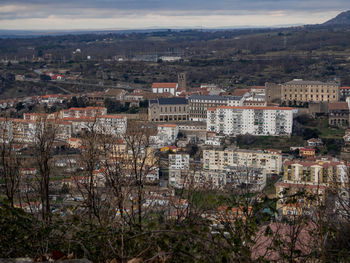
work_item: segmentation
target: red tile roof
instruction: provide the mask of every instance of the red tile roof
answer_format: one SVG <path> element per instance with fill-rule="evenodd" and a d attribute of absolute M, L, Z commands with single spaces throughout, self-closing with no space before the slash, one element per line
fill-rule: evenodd
<path fill-rule="evenodd" d="M 293 110 L 293 108 L 289 107 L 281 107 L 265 106 L 255 106 L 257 107 L 251 106 L 218 106 L 217 109 L 244 109 L 261 110 Z M 216 108 L 208 108 L 208 110 L 213 110 Z"/>
<path fill-rule="evenodd" d="M 158 127 L 177 127 L 177 125 L 173 124 L 159 124 Z"/>
<path fill-rule="evenodd" d="M 118 119 L 124 119 L 125 117 L 126 116 L 118 115 L 103 115 L 98 117 L 99 118 L 103 118 Z"/>
<path fill-rule="evenodd" d="M 152 88 L 176 88 L 178 84 L 179 83 L 153 83 L 152 86 Z"/>
<path fill-rule="evenodd" d="M 330 105 L 328 106 L 329 110 L 349 110 L 348 103 L 346 102 L 333 102 L 328 104 Z"/>
<path fill-rule="evenodd" d="M 232 95 L 235 96 L 242 96 L 251 90 L 249 89 L 235 89 Z"/>

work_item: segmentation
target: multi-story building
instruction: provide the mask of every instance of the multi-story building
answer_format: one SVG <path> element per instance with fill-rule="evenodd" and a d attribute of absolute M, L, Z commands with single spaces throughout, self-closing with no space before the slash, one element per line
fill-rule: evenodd
<path fill-rule="evenodd" d="M 286 107 L 263 107 L 241 106 L 236 107 L 226 106 L 222 106 L 215 108 L 208 108 L 207 116 L 207 132 L 214 132 L 226 135 L 232 135 L 234 136 L 242 134 L 263 135 L 271 135 L 275 136 L 284 135 L 291 135 L 293 122 L 293 109 Z"/>
<path fill-rule="evenodd" d="M 189 154 L 170 154 L 169 157 L 169 185 L 176 188 L 183 188 L 184 184 L 187 180 L 189 175 Z"/>
<path fill-rule="evenodd" d="M 37 129 L 37 122 L 32 120 L 14 119 L 12 119 L 12 132 L 13 138 L 15 141 L 23 143 L 24 142 L 33 142 L 35 138 L 35 136 Z"/>
<path fill-rule="evenodd" d="M 329 103 L 328 107 L 329 125 L 335 127 L 348 127 L 349 125 L 349 106 L 347 102 L 332 102 L 334 103 Z"/>
<path fill-rule="evenodd" d="M 292 81 L 288 82 L 281 85 L 281 102 L 287 104 L 302 104 L 312 102 L 318 103 L 321 102 L 334 102 L 339 101 L 340 91 L 340 85 L 335 82 L 330 82 L 326 83 L 319 81 L 305 81 L 301 79 L 295 79 Z"/>
<path fill-rule="evenodd" d="M 177 137 L 179 132 L 179 128 L 177 125 L 173 124 L 161 124 L 159 125 L 158 126 L 158 131 L 157 135 L 159 138 L 162 137 L 164 138 L 164 142 L 170 144 L 174 143 Z"/>
<path fill-rule="evenodd" d="M 2 142 L 9 143 L 13 138 L 13 128 L 12 119 L 11 119 L 0 117 L 0 143 L 4 143 Z"/>
<path fill-rule="evenodd" d="M 107 134 L 120 135 L 125 133 L 127 129 L 127 118 L 126 116 L 118 115 L 102 115 L 97 118 L 98 130 L 102 132 L 100 133 Z"/>
<path fill-rule="evenodd" d="M 285 161 L 283 164 L 283 181 L 296 183 L 318 185 L 324 185 L 326 186 L 344 181 L 344 176 L 346 172 L 346 166 L 344 162 L 324 160 L 308 161 L 301 161 L 298 160 L 294 161 Z"/>
<path fill-rule="evenodd" d="M 350 87 L 340 87 L 340 98 L 344 100 L 348 97 L 350 97 Z"/>
<path fill-rule="evenodd" d="M 107 109 L 104 107 L 88 107 L 84 108 L 72 108 L 60 111 L 60 118 L 95 118 L 102 115 L 106 115 L 107 113 Z"/>
<path fill-rule="evenodd" d="M 210 108 L 221 106 L 228 106 L 226 105 L 235 106 L 242 106 L 243 104 L 243 97 L 239 96 L 227 96 L 207 95 L 193 95 L 189 97 L 189 116 L 190 120 L 195 121 L 205 121 L 207 118 L 207 109 Z"/>
<path fill-rule="evenodd" d="M 24 113 L 23 115 L 23 119 L 26 120 L 38 121 L 43 120 L 49 117 L 49 115 L 48 114 L 38 113 Z"/>
<path fill-rule="evenodd" d="M 148 116 L 148 120 L 154 122 L 158 122 L 179 121 L 188 121 L 188 100 L 184 98 L 157 98 L 159 99 L 149 101 Z"/>
<path fill-rule="evenodd" d="M 243 106 L 259 107 L 266 107 L 267 105 L 266 101 L 250 100 L 246 100 L 243 102 Z"/>
<path fill-rule="evenodd" d="M 201 171 L 198 175 L 192 178 L 192 182 L 195 186 L 199 186 L 206 189 L 213 189 L 222 188 L 226 186 L 226 185 L 230 185 L 231 189 L 242 189 L 242 185 L 244 190 L 245 191 L 254 192 L 262 190 L 266 185 L 266 171 L 263 169 L 240 167 L 236 167 L 226 170 L 205 170 Z"/>
<path fill-rule="evenodd" d="M 286 208 L 290 202 L 288 202 L 288 196 L 292 196 L 300 191 L 306 193 L 300 197 L 296 196 L 294 197 L 298 198 L 296 205 L 300 208 L 298 214 L 303 213 L 302 210 L 307 211 L 316 203 L 324 203 L 326 191 L 327 188 L 333 191 L 337 192 L 348 186 L 347 166 L 344 162 L 324 160 L 308 161 L 301 161 L 298 160 L 294 161 L 285 161 L 283 165 L 283 179 L 275 185 L 276 189 L 276 197 L 280 199 L 277 203 L 277 208 L 289 212 Z M 314 195 L 314 198 L 308 198 L 307 195 Z"/>
<path fill-rule="evenodd" d="M 36 133 L 46 127 L 52 130 L 55 134 L 56 140 L 61 140 L 65 141 L 73 135 L 71 134 L 76 134 L 93 129 L 97 132 L 102 134 L 117 135 L 125 134 L 127 127 L 127 117 L 118 115 L 100 115 L 107 111 L 102 107 L 88 107 L 86 108 L 72 108 L 66 111 L 64 110 L 53 114 L 25 113 L 22 119 L 0 119 L 0 126 L 1 130 L 0 134 L 3 141 L 5 137 L 6 140 L 13 139 L 18 142 L 34 142 L 35 140 Z"/>
<path fill-rule="evenodd" d="M 190 160 L 189 154 L 169 154 L 169 170 L 173 170 L 171 169 L 178 170 L 188 170 L 189 168 L 189 158 Z"/>
<path fill-rule="evenodd" d="M 270 150 L 263 151 L 259 150 L 230 149 L 223 150 L 203 150 L 203 170 L 229 170 L 233 168 L 241 167 L 261 169 L 265 170 L 267 174 L 278 174 L 281 172 L 282 164 L 282 155 L 280 151 Z"/>

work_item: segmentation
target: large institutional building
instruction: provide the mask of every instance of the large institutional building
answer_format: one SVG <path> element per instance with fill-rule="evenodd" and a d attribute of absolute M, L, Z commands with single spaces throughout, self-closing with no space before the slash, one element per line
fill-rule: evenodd
<path fill-rule="evenodd" d="M 187 99 L 183 98 L 173 98 L 159 98 L 155 100 L 150 100 L 149 104 L 148 113 L 148 120 L 154 122 L 180 121 L 188 121 L 188 103 Z"/>
<path fill-rule="evenodd" d="M 275 136 L 284 135 L 289 135 L 292 133 L 293 117 L 293 109 L 288 107 L 262 107 L 240 106 L 220 106 L 216 108 L 208 108 L 207 115 L 207 131 L 227 135 L 241 135 L 245 134 L 258 135 L 271 135 Z"/>
<path fill-rule="evenodd" d="M 243 97 L 239 96 L 228 96 L 208 95 L 193 95 L 189 97 L 189 119 L 193 121 L 205 121 L 207 117 L 207 109 L 210 108 L 220 106 L 242 106 L 243 104 Z"/>
<path fill-rule="evenodd" d="M 281 102 L 288 104 L 290 103 L 295 104 L 301 104 L 311 102 L 334 102 L 339 100 L 340 90 L 340 85 L 335 82 L 330 82 L 326 83 L 319 81 L 305 81 L 301 79 L 295 79 L 281 85 Z"/>

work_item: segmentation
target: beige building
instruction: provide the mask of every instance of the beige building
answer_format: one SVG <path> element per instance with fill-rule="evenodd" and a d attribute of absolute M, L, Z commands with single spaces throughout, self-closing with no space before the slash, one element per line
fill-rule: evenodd
<path fill-rule="evenodd" d="M 335 192 L 339 191 L 340 192 L 344 189 L 348 189 L 348 174 L 347 170 L 348 168 L 344 162 L 324 160 L 306 161 L 295 160 L 293 161 L 285 161 L 283 165 L 283 176 L 282 180 L 275 184 L 276 190 L 276 197 L 279 199 L 277 203 L 277 209 L 283 209 L 283 215 L 303 214 L 303 210 L 307 211 L 314 205 L 324 201 L 327 188 Z M 321 199 L 314 200 L 306 198 L 306 196 L 300 196 L 295 204 L 295 207 L 290 207 L 290 203 L 288 201 L 288 197 L 291 196 L 299 192 L 303 192 L 317 196 Z"/>
<path fill-rule="evenodd" d="M 148 120 L 154 122 L 158 122 L 179 121 L 188 121 L 188 103 L 187 99 L 183 98 L 157 98 L 159 99 L 149 101 L 148 116 Z"/>
<path fill-rule="evenodd" d="M 325 83 L 320 81 L 305 81 L 301 79 L 295 79 L 292 81 L 288 82 L 281 85 L 281 102 L 287 104 L 302 104 L 312 102 L 318 103 L 321 102 L 335 102 L 339 100 L 340 92 L 340 87 L 338 83 L 332 82 Z"/>
<path fill-rule="evenodd" d="M 227 149 L 223 150 L 203 150 L 203 168 L 206 170 L 225 170 L 229 169 L 233 167 L 242 167 L 264 169 L 267 174 L 278 174 L 281 172 L 282 164 L 282 155 L 280 151 L 269 150 L 265 151 L 257 150 L 231 149 Z"/>

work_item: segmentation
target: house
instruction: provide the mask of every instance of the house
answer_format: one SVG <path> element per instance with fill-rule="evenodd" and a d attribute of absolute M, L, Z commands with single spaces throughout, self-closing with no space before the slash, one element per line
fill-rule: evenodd
<path fill-rule="evenodd" d="M 311 158 L 315 156 L 315 149 L 313 148 L 300 148 L 299 151 L 299 155 L 304 158 Z"/>
<path fill-rule="evenodd" d="M 232 95 L 235 96 L 240 96 L 245 97 L 250 96 L 250 89 L 236 89 L 234 90 Z"/>
<path fill-rule="evenodd" d="M 39 102 L 40 103 L 44 103 L 48 105 L 53 105 L 55 103 L 62 103 L 63 101 L 63 99 L 62 99 L 60 94 L 48 94 L 50 95 L 46 95 L 42 96 Z"/>
<path fill-rule="evenodd" d="M 36 168 L 20 168 L 20 175 L 26 177 L 31 177 L 37 175 L 38 172 Z"/>
<path fill-rule="evenodd" d="M 51 80 L 57 80 L 62 81 L 60 80 L 65 80 L 65 79 L 64 75 L 57 74 L 53 74 L 51 77 Z"/>
<path fill-rule="evenodd" d="M 152 86 L 152 93 L 157 93 L 155 94 L 164 93 L 170 93 L 171 95 L 176 96 L 176 94 L 178 87 L 178 83 L 153 83 Z"/>
<path fill-rule="evenodd" d="M 69 138 L 67 142 L 70 148 L 74 148 L 76 149 L 81 148 L 79 147 L 83 144 L 82 143 L 81 139 L 75 138 L 71 138 L 73 137 Z"/>
<path fill-rule="evenodd" d="M 308 140 L 307 139 L 307 143 L 309 147 L 316 147 L 323 146 L 323 144 L 322 139 L 318 138 L 312 138 Z"/>

